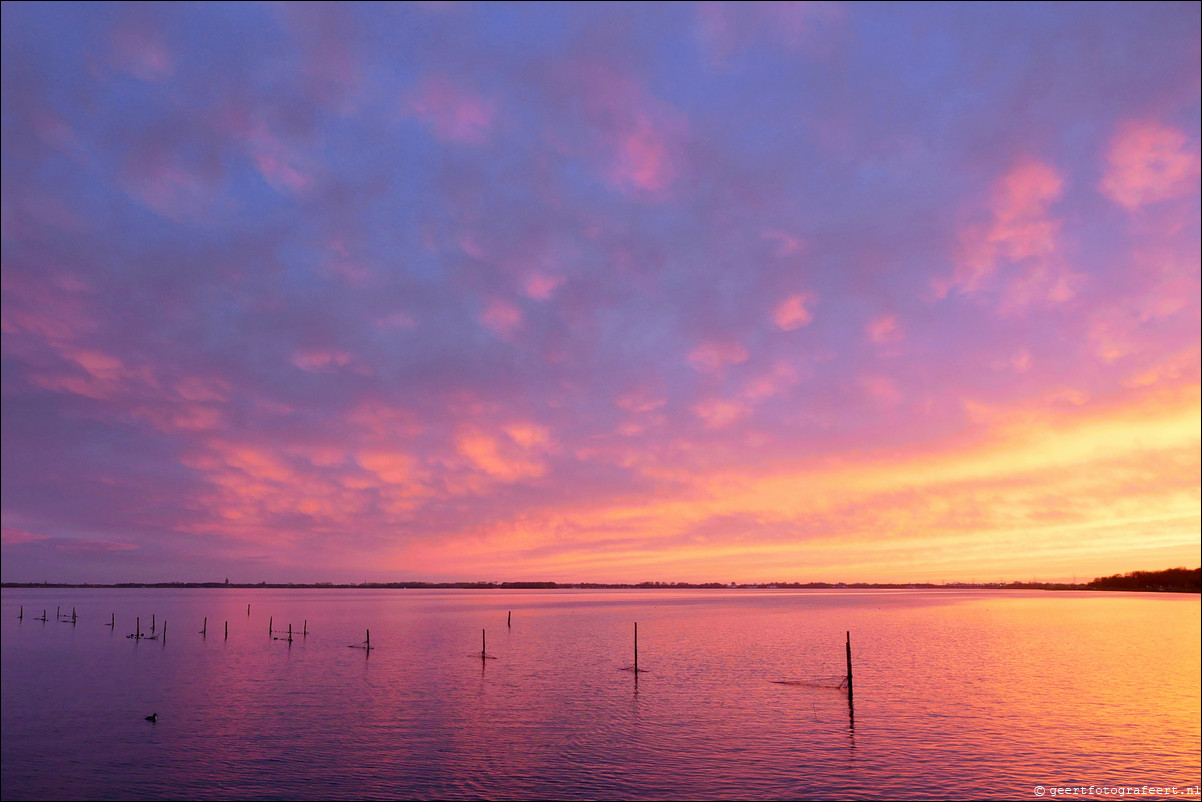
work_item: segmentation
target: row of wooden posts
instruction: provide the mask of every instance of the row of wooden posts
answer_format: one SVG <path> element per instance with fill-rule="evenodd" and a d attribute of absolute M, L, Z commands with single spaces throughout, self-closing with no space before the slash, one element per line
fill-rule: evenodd
<path fill-rule="evenodd" d="M 136 619 L 135 633 L 126 636 L 134 640 L 162 638 L 165 642 L 167 631 L 167 622 L 164 618 L 160 632 L 156 634 L 157 624 L 155 614 L 152 614 L 150 634 L 142 634 L 139 615 Z M 846 634 L 846 685 L 850 710 L 854 700 L 852 659 L 849 630 Z M 269 617 L 268 635 L 276 640 L 282 640 L 292 644 L 294 635 L 293 624 L 289 623 L 286 636 L 275 634 L 273 615 Z M 638 623 L 634 621 L 634 665 L 628 669 L 636 674 L 646 672 L 638 666 Z M 77 624 L 76 608 L 72 607 L 70 616 L 65 616 L 60 606 L 56 611 L 56 619 L 61 622 Z M 481 660 L 496 659 L 487 653 L 486 630 L 482 628 L 482 645 L 480 654 Z M 350 648 L 359 648 L 369 651 L 373 648 L 371 643 L 370 630 L 367 628 L 365 641 L 358 644 L 352 644 Z M 308 636 L 307 619 L 305 619 L 300 634 L 303 638 Z M 205 616 L 200 634 L 207 637 L 207 616 Z M 110 622 L 104 625 L 115 629 L 115 613 L 111 613 Z M 512 611 L 507 611 L 507 627 L 512 628 Z M 229 630 L 229 623 L 226 619 L 224 627 L 224 637 L 228 640 Z M 42 617 L 31 620 L 48 621 L 47 612 L 44 609 Z M 18 619 L 24 620 L 23 605 L 20 605 Z M 247 604 L 247 616 L 251 611 L 251 605 Z"/>

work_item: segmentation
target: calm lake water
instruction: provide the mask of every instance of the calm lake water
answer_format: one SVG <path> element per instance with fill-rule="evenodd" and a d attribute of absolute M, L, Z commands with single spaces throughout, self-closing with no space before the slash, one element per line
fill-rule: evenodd
<path fill-rule="evenodd" d="M 2 797 L 6 799 L 325 799 L 329 798 L 556 799 L 1034 798 L 1037 786 L 1175 786 L 1196 796 L 1200 773 L 1200 600 L 1194 595 L 1003 591 L 513 591 L 5 589 L 2 595 Z M 839 679 L 845 672 L 844 632 L 851 631 L 854 667 L 854 724 Z M 148 631 L 152 614 L 165 639 L 133 641 L 136 615 Z M 269 616 L 276 631 L 310 629 L 289 644 L 268 634 Z M 630 673 L 634 621 L 639 627 L 639 674 Z M 75 624 L 55 621 L 56 607 L 78 616 Z M 370 627 L 373 650 L 352 649 Z M 482 628 L 493 659 L 480 659 Z"/>

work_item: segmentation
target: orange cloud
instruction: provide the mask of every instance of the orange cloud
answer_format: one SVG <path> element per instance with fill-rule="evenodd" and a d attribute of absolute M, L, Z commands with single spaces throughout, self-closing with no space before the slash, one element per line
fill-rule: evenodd
<path fill-rule="evenodd" d="M 472 465 L 495 479 L 505 482 L 514 482 L 541 476 L 547 471 L 542 458 L 551 448 L 550 434 L 542 427 L 533 424 L 517 423 L 505 428 L 502 437 L 491 435 L 477 428 L 466 428 L 457 435 L 455 442 L 458 452 L 469 460 Z"/>
<path fill-rule="evenodd" d="M 596 579 L 627 577 L 639 573 L 700 581 L 720 575 L 749 582 L 801 576 L 832 580 L 852 576 L 881 582 L 1047 575 L 1049 570 L 1095 576 L 1127 569 L 1151 554 L 1170 563 L 1196 560 L 1200 516 L 1197 480 L 1202 432 L 1197 383 L 1065 408 L 1050 399 L 1017 406 L 982 409 L 979 435 L 969 443 L 947 442 L 941 449 L 845 457 L 815 462 L 804 460 L 765 468 L 673 473 L 671 490 L 636 499 L 609 498 L 576 505 L 536 509 L 406 554 L 435 567 L 455 555 L 471 554 L 464 571 Z"/>

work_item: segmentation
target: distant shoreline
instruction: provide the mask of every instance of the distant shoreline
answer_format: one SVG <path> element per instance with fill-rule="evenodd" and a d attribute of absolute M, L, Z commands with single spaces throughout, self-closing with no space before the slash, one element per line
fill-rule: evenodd
<path fill-rule="evenodd" d="M 516 582 L 399 582 L 377 583 L 283 583 L 177 582 L 100 584 L 88 583 L 24 582 L 2 582 L 0 589 L 70 588 L 111 589 L 287 589 L 352 590 L 433 589 L 494 591 L 499 590 L 572 590 L 576 589 L 649 590 L 849 590 L 867 589 L 910 590 L 983 590 L 1114 591 L 1176 593 L 1200 593 L 1198 587 L 1114 587 L 1100 586 L 1097 580 L 1090 583 L 1049 583 L 1027 582 L 994 583 L 788 583 L 600 583 Z"/>

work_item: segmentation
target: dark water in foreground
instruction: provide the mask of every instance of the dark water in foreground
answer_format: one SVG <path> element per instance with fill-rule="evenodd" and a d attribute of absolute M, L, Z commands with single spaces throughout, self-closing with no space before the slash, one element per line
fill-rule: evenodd
<path fill-rule="evenodd" d="M 1198 596 L 1002 591 L 582 591 L 4 590 L 2 598 L 2 797 L 6 799 L 573 798 L 1035 798 L 1035 788 L 1069 786 L 1175 786 L 1196 796 L 1200 770 L 1200 604 Z M 851 727 L 846 694 L 829 678 L 844 674 L 844 631 L 852 631 L 856 714 Z M 127 640 L 138 615 L 147 630 L 152 613 L 169 627 L 166 640 Z M 307 621 L 310 634 L 289 644 L 268 636 L 269 615 L 278 630 Z M 639 621 L 641 675 L 622 670 L 631 663 L 632 624 Z M 54 620 L 57 606 L 80 616 L 74 625 Z M 351 649 L 369 626 L 374 649 Z M 487 627 L 489 660 L 479 659 L 481 629 Z M 116 632 L 102 625 L 115 613 Z"/>

